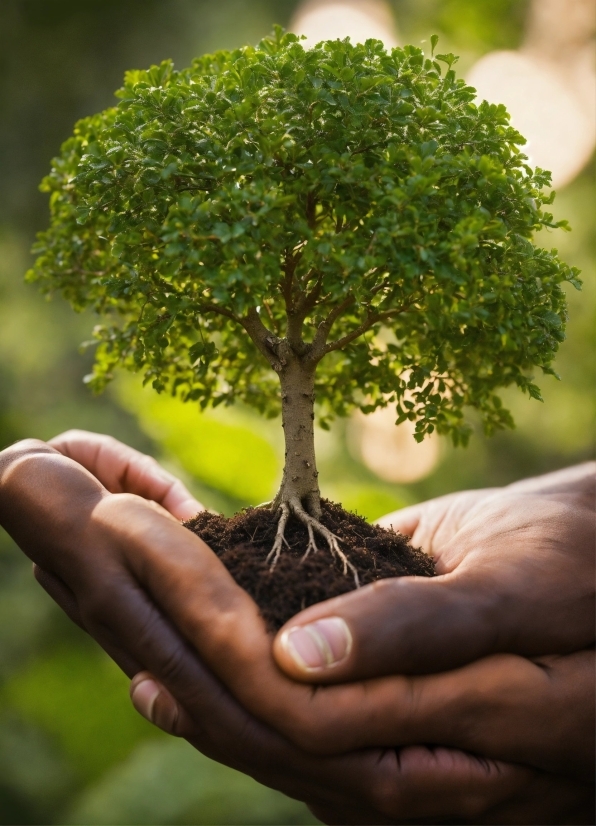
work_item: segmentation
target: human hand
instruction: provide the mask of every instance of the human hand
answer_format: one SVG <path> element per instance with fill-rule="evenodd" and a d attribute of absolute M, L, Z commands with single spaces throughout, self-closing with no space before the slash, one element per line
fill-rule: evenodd
<path fill-rule="evenodd" d="M 145 499 L 154 501 L 178 519 L 182 521 L 191 518 L 204 508 L 190 493 L 181 481 L 161 467 L 153 457 L 144 454 L 122 443 L 110 436 L 79 430 L 69 430 L 49 440 L 48 444 L 65 456 L 86 468 L 111 493 L 127 493 L 137 495 Z"/>
<path fill-rule="evenodd" d="M 410 577 L 385 580 L 309 608 L 292 618 L 278 634 L 274 647 L 277 664 L 293 678 L 313 682 L 336 682 L 394 673 L 421 673 L 446 670 L 501 651 L 530 656 L 573 652 L 594 645 L 594 556 L 595 536 L 594 499 L 595 463 L 587 464 L 502 488 L 457 493 L 399 511 L 384 518 L 380 523 L 410 536 L 412 543 L 433 556 L 438 576 L 432 579 Z M 312 624 L 335 617 L 347 625 L 351 648 L 343 659 L 325 667 L 321 652 L 316 650 L 317 628 L 312 638 Z M 311 668 L 304 668 L 300 657 L 292 657 L 297 628 L 309 627 L 312 639 L 299 634 L 310 655 Z"/>
<path fill-rule="evenodd" d="M 420 818 L 477 823 L 524 800 L 543 801 L 548 787 L 553 811 L 583 804 L 583 786 L 569 781 L 548 784 L 540 773 L 494 761 L 478 759 L 455 750 L 415 748 L 401 750 L 398 760 L 395 751 L 370 750 L 331 758 L 309 756 L 245 712 L 206 669 L 158 606 L 159 596 L 151 591 L 150 580 L 163 581 L 161 568 L 168 571 L 167 558 L 195 560 L 201 566 L 202 598 L 193 600 L 195 612 L 203 604 L 211 616 L 226 619 L 248 613 L 249 625 L 259 619 L 255 604 L 235 583 L 207 546 L 183 528 L 159 506 L 130 495 L 112 495 L 85 469 L 42 443 L 31 441 L 16 445 L 0 454 L 0 521 L 38 565 L 38 579 L 75 622 L 92 634 L 130 676 L 135 675 L 132 694 L 138 706 L 150 706 L 154 720 L 191 740 L 203 752 L 307 803 L 329 822 L 361 823 L 408 822 Z M 140 672 L 148 668 L 169 688 L 154 692 Z M 163 707 L 174 694 L 182 705 Z M 262 639 L 268 640 L 261 622 Z"/>
<path fill-rule="evenodd" d="M 242 591 L 220 593 L 214 598 L 212 574 L 205 572 L 205 558 L 178 542 L 178 552 L 169 549 L 166 565 L 160 564 L 158 547 L 148 547 L 143 553 L 153 556 L 152 564 L 139 571 L 138 576 L 149 576 L 148 587 L 164 610 L 203 654 L 210 666 L 252 712 L 307 750 L 329 752 L 382 744 L 388 746 L 431 742 L 468 749 L 497 759 L 516 760 L 541 769 L 583 777 L 590 776 L 591 754 L 591 731 L 577 711 L 585 708 L 590 716 L 593 684 L 589 652 L 574 657 L 547 659 L 539 665 L 512 655 L 488 658 L 452 673 L 423 678 L 395 677 L 326 689 L 319 687 L 316 693 L 283 679 L 271 661 L 269 642 L 251 599 Z M 162 571 L 160 576 L 151 575 L 151 568 Z M 230 598 L 235 608 L 226 607 Z"/>
<path fill-rule="evenodd" d="M 407 745 L 430 742 L 471 750 L 489 757 L 522 762 L 544 770 L 585 776 L 590 729 L 576 712 L 591 702 L 591 671 L 589 655 L 558 659 L 544 667 L 515 656 L 492 657 L 450 673 L 418 678 L 390 677 L 347 686 L 320 688 L 315 692 L 282 677 L 271 657 L 270 642 L 253 601 L 234 582 L 206 546 L 158 510 L 134 497 L 110 496 L 104 491 L 90 518 L 90 528 L 102 534 L 109 574 L 102 577 L 103 570 L 93 570 L 80 588 L 80 606 L 89 606 L 89 596 L 96 592 L 102 628 L 109 627 L 122 646 L 124 632 L 136 622 L 118 620 L 127 616 L 125 596 L 120 600 L 119 615 L 112 606 L 115 590 L 108 577 L 120 576 L 118 565 L 124 556 L 126 571 L 166 617 L 170 617 L 247 708 L 307 751 L 339 752 L 361 747 Z M 82 557 L 73 564 L 71 574 L 86 567 Z M 53 491 L 60 489 L 60 483 L 48 487 Z M 138 642 L 134 633 L 130 646 Z M 77 482 L 78 497 L 83 489 Z"/>
<path fill-rule="evenodd" d="M 594 823 L 593 785 L 476 756 L 459 750 L 419 746 L 385 750 L 369 749 L 330 758 L 307 755 L 247 714 L 211 676 L 205 673 L 193 675 L 194 692 L 190 702 L 195 710 L 194 719 L 148 671 L 137 675 L 131 684 L 131 698 L 139 713 L 168 733 L 185 738 L 201 752 L 293 797 L 304 801 L 319 819 L 328 824 L 432 823 L 522 824 Z"/>
<path fill-rule="evenodd" d="M 240 675 L 243 657 L 252 663 L 241 675 L 243 685 L 276 699 L 274 713 L 285 707 L 306 720 L 297 739 L 313 740 L 318 714 L 334 724 L 332 712 L 337 705 L 364 713 L 365 722 L 376 710 L 382 713 L 382 685 L 329 688 L 342 695 L 320 693 L 322 703 L 312 704 L 310 690 L 285 680 L 273 666 L 270 644 L 253 601 L 234 582 L 209 549 L 156 506 L 135 496 L 111 495 L 83 469 L 39 442 L 18 445 L 0 455 L 0 520 L 35 560 L 50 572 L 44 585 L 71 616 L 90 632 L 131 676 L 148 667 L 201 723 L 206 726 L 199 665 L 193 651 L 169 623 L 160 605 L 170 603 L 186 620 L 187 629 L 220 662 Z M 417 748 L 400 750 L 399 771 L 374 776 L 358 763 L 352 773 L 343 764 L 334 776 L 346 780 L 340 792 L 323 769 L 330 764 L 327 758 L 304 758 L 290 765 L 288 778 L 280 780 L 279 752 L 267 745 L 259 752 L 248 748 L 244 770 L 272 786 L 311 802 L 317 795 L 317 788 L 323 787 L 316 812 L 334 822 L 398 822 L 419 817 L 453 817 L 474 822 L 491 822 L 496 777 L 510 781 L 513 768 L 480 760 L 488 770 L 479 777 L 477 761 L 458 752 L 441 749 L 436 754 Z M 496 822 L 520 822 L 517 815 L 506 815 L 507 807 L 524 799 L 532 812 L 543 811 L 533 822 L 547 821 L 542 804 L 549 799 L 548 820 L 555 822 L 556 812 L 585 806 L 586 786 L 561 779 L 545 778 L 539 773 L 514 775 L 516 791 L 499 786 Z M 402 719 L 410 719 L 415 691 L 400 683 L 387 687 L 394 714 L 402 707 Z M 228 756 L 211 751 L 211 755 L 233 766 L 239 738 L 235 735 Z M 373 765 L 386 765 L 394 751 L 371 753 Z M 260 725 L 244 715 L 238 731 L 245 732 Z M 395 719 L 379 740 L 395 733 Z M 304 768 L 304 760 L 312 761 L 314 775 Z M 216 697 L 224 698 L 222 687 L 215 682 Z M 315 776 L 321 783 L 312 790 Z M 352 766 L 353 754 L 345 758 Z"/>

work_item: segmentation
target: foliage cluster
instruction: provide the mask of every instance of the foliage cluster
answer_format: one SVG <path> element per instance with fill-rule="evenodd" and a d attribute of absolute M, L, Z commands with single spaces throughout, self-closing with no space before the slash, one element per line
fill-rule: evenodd
<path fill-rule="evenodd" d="M 561 281 L 577 282 L 577 272 L 531 241 L 540 228 L 559 226 L 542 206 L 550 203 L 548 172 L 530 169 L 519 147 L 525 141 L 511 126 L 504 106 L 473 103 L 474 91 L 455 76 L 453 54 L 428 58 L 415 46 L 386 52 L 379 40 L 356 46 L 336 40 L 306 51 L 295 36 L 278 32 L 255 47 L 207 55 L 180 72 L 168 61 L 147 71 L 128 72 L 118 106 L 80 122 L 43 185 L 51 194 L 52 224 L 37 243 L 38 260 L 31 274 L 48 292 L 59 290 L 78 310 L 88 306 L 112 319 L 95 330 L 100 343 L 92 385 L 101 390 L 119 363 L 144 373 L 147 382 L 207 406 L 241 400 L 272 416 L 279 412 L 279 390 L 270 366 L 246 334 L 246 319 L 256 312 L 278 341 L 299 324 L 296 349 L 314 347 L 333 328 L 334 341 L 323 340 L 315 388 L 322 421 L 359 405 L 365 412 L 395 402 L 398 421 L 415 420 L 418 439 L 435 430 L 465 442 L 469 432 L 462 409 L 469 405 L 480 411 L 487 432 L 512 423 L 495 390 L 514 383 L 538 399 L 541 395 L 527 372 L 536 365 L 549 373 L 567 318 Z"/>

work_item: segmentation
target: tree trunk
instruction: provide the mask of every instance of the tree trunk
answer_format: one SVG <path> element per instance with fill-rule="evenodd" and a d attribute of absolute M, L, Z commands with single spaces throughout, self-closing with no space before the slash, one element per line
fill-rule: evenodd
<path fill-rule="evenodd" d="M 307 368 L 296 358 L 290 358 L 282 367 L 279 373 L 281 385 L 282 409 L 282 424 L 285 440 L 285 464 L 281 486 L 272 506 L 276 511 L 282 504 L 298 500 L 306 512 L 318 520 L 321 515 L 321 506 L 315 455 L 314 434 L 314 367 Z"/>

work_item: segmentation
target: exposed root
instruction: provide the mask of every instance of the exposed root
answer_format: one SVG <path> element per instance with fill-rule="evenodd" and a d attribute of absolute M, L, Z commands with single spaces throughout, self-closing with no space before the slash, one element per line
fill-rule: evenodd
<path fill-rule="evenodd" d="M 309 540 L 307 548 L 303 556 L 301 561 L 304 561 L 309 555 L 311 551 L 314 553 L 318 552 L 318 548 L 314 536 L 314 531 L 313 526 L 309 523 L 305 523 L 308 531 Z"/>
<path fill-rule="evenodd" d="M 267 556 L 266 560 L 268 563 L 272 557 L 273 559 L 271 565 L 271 569 L 274 568 L 281 554 L 284 542 L 289 549 L 289 545 L 285 537 L 285 529 L 290 513 L 290 508 L 287 503 L 283 503 L 280 507 L 281 513 L 276 534 L 276 538 L 271 550 Z"/>
<path fill-rule="evenodd" d="M 309 539 L 308 545 L 302 558 L 303 562 L 311 553 L 315 553 L 319 550 L 315 540 L 315 533 L 324 538 L 332 554 L 342 562 L 344 576 L 350 571 L 353 577 L 356 587 L 360 587 L 358 572 L 341 548 L 337 537 L 317 519 L 307 513 L 298 499 L 292 499 L 287 503 L 281 504 L 279 510 L 281 512 L 274 544 L 267 558 L 268 562 L 272 557 L 271 569 L 275 566 L 281 554 L 284 541 L 287 547 L 289 546 L 284 534 L 285 528 L 291 512 L 307 527 Z"/>

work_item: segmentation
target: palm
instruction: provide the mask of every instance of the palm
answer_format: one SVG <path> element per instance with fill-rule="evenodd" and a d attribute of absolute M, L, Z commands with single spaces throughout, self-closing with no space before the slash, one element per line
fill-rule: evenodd
<path fill-rule="evenodd" d="M 495 633 L 501 644 L 525 654 L 540 654 L 546 650 L 562 652 L 575 650 L 593 643 L 593 577 L 586 574 L 593 570 L 594 522 L 588 495 L 573 488 L 573 479 L 562 473 L 504 488 L 464 492 L 443 497 L 385 517 L 381 523 L 411 535 L 414 544 L 433 556 L 438 574 L 456 580 L 472 592 L 487 590 L 495 597 L 499 614 L 495 619 Z"/>

